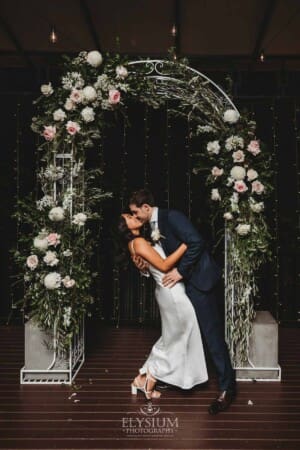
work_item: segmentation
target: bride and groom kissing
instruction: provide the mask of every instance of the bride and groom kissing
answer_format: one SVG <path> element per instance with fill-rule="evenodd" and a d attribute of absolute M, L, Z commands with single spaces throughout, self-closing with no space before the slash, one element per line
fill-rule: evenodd
<path fill-rule="evenodd" d="M 129 201 L 130 212 L 121 215 L 118 229 L 123 242 L 127 247 L 133 261 L 139 270 L 149 272 L 155 282 L 155 294 L 161 317 L 161 336 L 152 348 L 149 356 L 131 385 L 132 394 L 136 395 L 138 390 L 143 392 L 147 399 L 159 398 L 161 393 L 155 389 L 157 381 L 185 389 L 189 389 L 208 380 L 206 364 L 202 341 L 203 337 L 216 370 L 220 392 L 208 407 L 209 414 L 216 414 L 227 409 L 235 397 L 236 391 L 235 373 L 232 367 L 228 350 L 224 337 L 217 304 L 216 287 L 221 276 L 221 271 L 209 252 L 204 240 L 186 216 L 179 211 L 158 208 L 150 191 L 146 189 L 140 189 L 131 195 Z M 153 241 L 148 240 L 141 236 L 141 229 L 147 222 L 151 225 Z"/>

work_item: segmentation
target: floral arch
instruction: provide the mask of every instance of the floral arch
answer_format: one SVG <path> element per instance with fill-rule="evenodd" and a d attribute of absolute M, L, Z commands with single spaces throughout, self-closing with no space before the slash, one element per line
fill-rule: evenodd
<path fill-rule="evenodd" d="M 253 299 L 257 291 L 256 276 L 257 270 L 269 254 L 268 245 L 270 238 L 264 214 L 264 198 L 271 192 L 270 175 L 270 157 L 255 134 L 255 123 L 247 113 L 240 115 L 229 95 L 203 74 L 188 66 L 186 61 L 160 60 L 129 61 L 120 57 L 107 55 L 104 60 L 98 51 L 81 52 L 75 59 L 66 58 L 61 84 L 54 88 L 51 83 L 41 86 L 42 95 L 36 100 L 37 114 L 32 121 L 32 128 L 40 137 L 41 166 L 37 175 L 41 187 L 40 197 L 20 201 L 16 217 L 30 225 L 30 230 L 22 238 L 23 250 L 15 254 L 25 281 L 25 305 L 27 315 L 45 330 L 54 329 L 57 343 L 63 348 L 70 344 L 81 318 L 88 310 L 93 300 L 89 289 L 93 276 L 89 264 L 93 251 L 93 236 L 88 222 L 100 220 L 99 204 L 112 194 L 105 192 L 101 183 L 101 168 L 85 169 L 85 154 L 99 139 L 106 125 L 104 111 L 110 111 L 126 117 L 126 100 L 130 98 L 157 109 L 168 101 L 175 100 L 174 113 L 187 119 L 192 138 L 205 141 L 195 158 L 194 175 L 207 166 L 207 183 L 211 189 L 212 216 L 224 217 L 226 240 L 225 287 L 226 307 L 226 337 L 231 349 L 231 356 L 236 364 L 247 359 L 249 333 L 254 316 Z"/>

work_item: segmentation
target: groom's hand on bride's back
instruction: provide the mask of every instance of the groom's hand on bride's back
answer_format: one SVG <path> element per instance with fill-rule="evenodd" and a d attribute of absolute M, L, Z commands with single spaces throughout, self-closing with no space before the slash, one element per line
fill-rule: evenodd
<path fill-rule="evenodd" d="M 171 288 L 179 281 L 183 279 L 182 275 L 180 274 L 176 268 L 173 268 L 172 270 L 164 275 L 162 279 L 162 282 L 165 287 Z"/>

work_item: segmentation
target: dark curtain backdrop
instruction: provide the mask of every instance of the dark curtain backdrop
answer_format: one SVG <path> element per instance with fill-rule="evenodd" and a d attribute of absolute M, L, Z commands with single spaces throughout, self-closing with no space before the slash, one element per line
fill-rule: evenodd
<path fill-rule="evenodd" d="M 188 138 L 187 123 L 171 117 L 166 109 L 155 111 L 147 109 L 142 105 L 129 105 L 130 127 L 125 127 L 121 120 L 106 131 L 101 142 L 104 151 L 105 187 L 113 192 L 114 197 L 103 205 L 104 218 L 102 226 L 99 254 L 93 263 L 96 267 L 100 261 L 101 275 L 96 285 L 94 315 L 104 320 L 140 322 L 157 320 L 157 312 L 151 280 L 145 279 L 130 265 L 127 270 L 119 270 L 114 263 L 114 226 L 120 211 L 124 208 L 129 192 L 146 184 L 152 190 L 159 206 L 179 209 L 186 213 L 212 246 L 214 242 L 208 220 L 207 193 L 203 180 L 191 174 L 192 151 L 199 150 Z M 260 270 L 260 296 L 257 300 L 256 308 L 270 310 L 279 321 L 290 324 L 297 324 L 299 317 L 299 260 L 297 256 L 299 245 L 299 180 L 300 98 L 298 73 L 285 74 L 265 73 L 248 74 L 241 73 L 234 76 L 234 92 L 236 105 L 241 109 L 245 107 L 254 112 L 258 126 L 257 134 L 271 150 L 275 157 L 276 164 L 275 191 L 268 210 L 269 222 L 275 237 L 273 261 Z M 1 221 L 1 293 L 0 316 L 3 322 L 12 321 L 21 316 L 20 312 L 12 307 L 22 294 L 21 290 L 12 287 L 13 263 L 9 255 L 9 249 L 15 245 L 18 233 L 16 223 L 11 218 L 17 195 L 22 196 L 36 189 L 35 173 L 36 167 L 36 136 L 30 130 L 31 117 L 34 113 L 32 101 L 38 94 L 25 73 L 1 71 L 2 85 L 10 88 L 0 93 L 1 107 L 1 130 L 0 175 L 1 197 L 0 209 Z M 225 73 L 207 74 L 215 81 L 224 86 Z M 224 260 L 221 246 L 215 255 L 221 265 Z M 91 150 L 88 156 L 88 164 L 93 165 L 96 161 Z"/>

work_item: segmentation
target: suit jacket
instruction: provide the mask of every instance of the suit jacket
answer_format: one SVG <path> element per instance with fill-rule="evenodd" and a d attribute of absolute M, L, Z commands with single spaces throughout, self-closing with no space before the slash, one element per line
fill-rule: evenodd
<path fill-rule="evenodd" d="M 176 266 L 179 272 L 183 277 L 183 281 L 187 284 L 191 283 L 196 288 L 202 291 L 207 291 L 211 289 L 216 285 L 220 278 L 222 273 L 220 268 L 216 263 L 208 250 L 206 243 L 187 217 L 179 211 L 175 210 L 169 210 L 158 208 L 158 225 L 160 232 L 164 237 L 160 241 L 167 256 L 176 250 L 181 243 L 187 244 L 187 250 Z"/>

